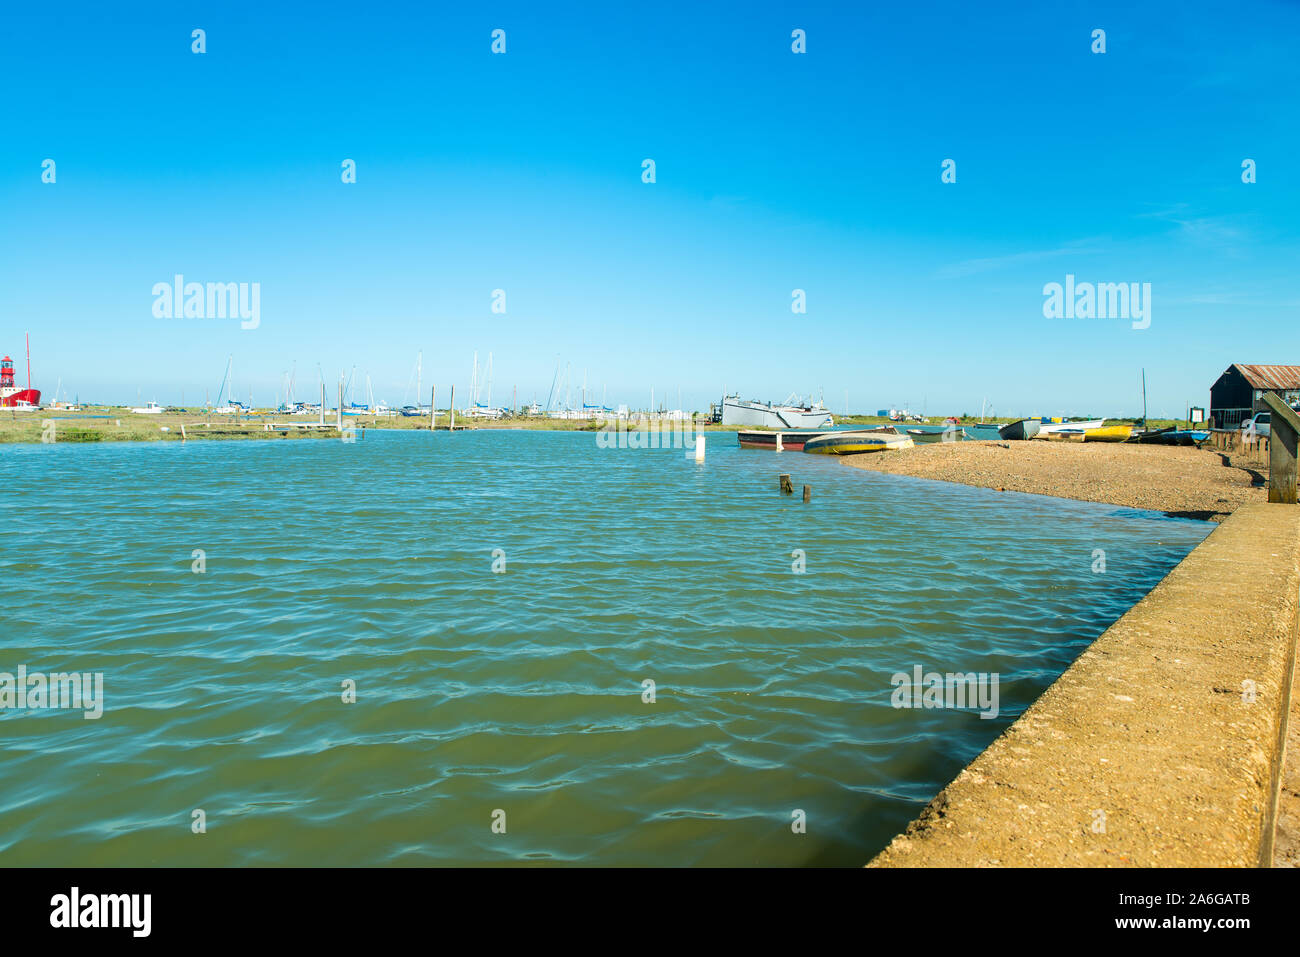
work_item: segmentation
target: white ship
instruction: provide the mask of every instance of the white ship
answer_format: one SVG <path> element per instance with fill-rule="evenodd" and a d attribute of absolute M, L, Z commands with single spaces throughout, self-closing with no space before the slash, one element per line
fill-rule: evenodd
<path fill-rule="evenodd" d="M 724 396 L 723 401 L 722 424 L 779 429 L 802 429 L 831 428 L 834 418 L 822 402 L 802 403 L 793 394 L 780 404 L 741 400 L 738 395 Z"/>

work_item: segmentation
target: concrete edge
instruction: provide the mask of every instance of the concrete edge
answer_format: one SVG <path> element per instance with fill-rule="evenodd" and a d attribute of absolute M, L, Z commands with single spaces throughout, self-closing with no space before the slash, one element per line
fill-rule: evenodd
<path fill-rule="evenodd" d="M 1154 590 L 1098 638 L 1029 709 L 947 786 L 868 866 L 1267 866 L 1272 859 L 1300 619 L 1300 509 L 1283 504 L 1252 504 L 1238 510 L 1180 563 Z"/>

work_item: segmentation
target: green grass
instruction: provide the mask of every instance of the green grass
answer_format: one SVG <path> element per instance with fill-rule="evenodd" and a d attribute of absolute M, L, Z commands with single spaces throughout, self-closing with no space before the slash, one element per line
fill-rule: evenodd
<path fill-rule="evenodd" d="M 156 415 L 138 415 L 118 407 L 84 406 L 79 413 L 48 411 L 25 413 L 0 411 L 0 443 L 40 443 L 45 422 L 54 422 L 54 442 L 149 441 L 181 441 L 183 425 L 190 440 L 260 440 L 285 438 L 285 433 L 263 431 L 264 424 L 315 424 L 318 419 L 266 412 L 249 417 L 215 416 L 196 408 Z M 520 429 L 550 431 L 596 431 L 601 427 L 596 419 L 568 420 L 523 416 L 492 420 L 470 418 L 457 414 L 456 426 L 477 429 Z M 428 417 L 394 417 L 344 416 L 344 425 L 358 429 L 411 430 L 428 429 Z M 860 415 L 836 416 L 837 425 L 868 426 L 891 424 L 885 416 Z M 287 433 L 290 438 L 340 438 L 333 426 L 337 417 L 326 415 L 327 430 L 306 429 Z M 733 432 L 746 427 L 696 423 L 703 432 Z M 1179 420 L 1149 420 L 1151 429 L 1185 425 Z M 445 430 L 451 417 L 444 409 L 437 414 L 438 427 Z M 1000 424 L 1017 421 L 1017 417 L 998 416 L 983 420 Z M 922 424 L 943 426 L 944 416 L 929 416 Z M 961 418 L 960 423 L 967 426 L 981 420 L 968 416 Z M 1110 424 L 1131 424 L 1134 419 L 1107 419 Z M 659 421 L 659 428 L 672 428 L 672 423 Z M 629 420 L 629 427 L 635 427 L 636 418 Z M 900 427 L 911 423 L 896 423 Z"/>

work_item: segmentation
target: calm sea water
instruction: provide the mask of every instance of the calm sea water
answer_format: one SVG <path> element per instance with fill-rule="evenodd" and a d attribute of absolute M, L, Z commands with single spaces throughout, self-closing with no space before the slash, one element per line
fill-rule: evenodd
<path fill-rule="evenodd" d="M 97 721 L 73 711 L 0 710 L 0 865 L 420 865 L 543 861 L 616 865 L 862 865 L 1102 632 L 1208 533 L 1209 526 L 1138 511 L 872 474 L 820 457 L 736 449 L 732 436 L 709 435 L 708 463 L 698 467 L 679 450 L 598 450 L 592 434 L 483 431 L 451 435 L 369 433 L 353 446 L 336 441 L 0 446 L 3 547 L 0 551 L 0 670 L 104 672 L 105 712 Z M 892 673 L 925 670 L 999 673 L 1001 714 L 993 721 L 966 711 L 891 708 Z M 814 487 L 811 505 L 777 493 L 778 471 Z M 792 833 L 794 810 L 806 813 L 807 833 Z M 194 810 L 205 812 L 207 833 L 192 833 Z M 793 550 L 805 553 L 806 573 L 792 573 Z M 344 681 L 356 682 L 356 703 L 343 703 Z M 655 702 L 643 702 L 643 680 L 655 681 Z M 493 833 L 494 811 L 505 811 L 505 833 Z M 206 553 L 206 571 L 194 573 L 194 549 Z M 1105 573 L 1094 572 L 1096 548 L 1105 550 Z"/>

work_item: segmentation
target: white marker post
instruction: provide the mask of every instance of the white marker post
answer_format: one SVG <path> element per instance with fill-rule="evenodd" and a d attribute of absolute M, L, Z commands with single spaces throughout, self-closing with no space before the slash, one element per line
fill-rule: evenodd
<path fill-rule="evenodd" d="M 776 452 L 784 452 L 782 441 L 782 433 L 778 431 L 776 438 Z"/>
<path fill-rule="evenodd" d="M 695 463 L 702 464 L 705 460 L 705 436 L 699 434 L 696 438 L 695 451 Z"/>

